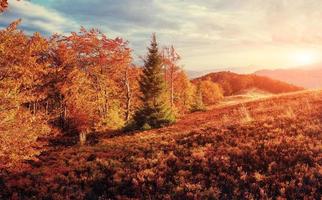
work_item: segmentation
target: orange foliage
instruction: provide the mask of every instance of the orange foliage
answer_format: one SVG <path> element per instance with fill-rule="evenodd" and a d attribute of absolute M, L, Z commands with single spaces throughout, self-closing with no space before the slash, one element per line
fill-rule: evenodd
<path fill-rule="evenodd" d="M 217 102 L 223 98 L 223 93 L 222 89 L 219 84 L 215 83 L 210 80 L 204 80 L 199 82 L 200 86 L 200 87 L 202 98 L 203 103 L 207 105 L 209 105 L 213 104 Z"/>
<path fill-rule="evenodd" d="M 22 32 L 17 30 L 16 28 L 20 21 L 16 21 L 5 29 L 0 31 L 0 96 L 0 159 L 6 166 L 10 166 L 23 159 L 30 159 L 30 157 L 39 153 L 40 151 L 33 149 L 42 143 L 37 142 L 39 138 L 47 135 L 52 131 L 48 125 L 44 115 L 36 112 L 37 102 L 47 97 L 42 87 L 46 80 L 47 73 L 46 69 L 47 61 L 43 57 L 43 53 L 46 52 L 48 47 L 46 39 L 42 38 L 38 33 L 30 37 L 25 36 Z"/>
<path fill-rule="evenodd" d="M 131 61 L 130 49 L 127 47 L 127 43 L 120 38 L 112 39 L 107 38 L 105 35 L 94 29 L 88 31 L 82 27 L 79 33 L 73 32 L 69 37 L 57 36 L 53 37 L 53 41 L 58 40 L 58 45 L 54 46 L 55 65 L 60 71 L 64 79 L 59 82 L 59 87 L 65 99 L 65 103 L 67 107 L 67 114 L 71 115 L 68 110 L 72 107 L 87 108 L 87 115 L 90 121 L 94 121 L 89 128 L 96 128 L 100 129 L 120 127 L 124 121 L 123 113 L 125 112 L 120 105 L 124 99 L 124 86 L 122 82 L 126 71 Z M 64 116 L 71 119 L 77 116 Z"/>
<path fill-rule="evenodd" d="M 17 29 L 19 19 L 0 32 L 0 199 L 132 199 L 232 199 L 236 198 L 261 199 L 281 198 L 298 199 L 320 199 L 321 157 L 321 93 L 297 94 L 253 102 L 242 105 L 238 104 L 216 110 L 188 115 L 173 126 L 141 133 L 132 136 L 109 138 L 92 147 L 84 148 L 73 147 L 69 148 L 48 147 L 48 137 L 52 136 L 57 127 L 65 133 L 80 133 L 80 143 L 85 144 L 86 133 L 119 128 L 132 118 L 133 113 L 142 106 L 141 94 L 139 84 L 142 70 L 132 65 L 131 51 L 127 42 L 120 38 L 111 39 L 96 29 L 87 30 L 83 28 L 77 33 L 73 32 L 70 36 L 53 35 L 49 40 L 36 33 L 29 37 Z M 226 95 L 231 95 L 255 85 L 275 93 L 301 89 L 291 85 L 252 75 L 247 76 L 228 73 L 212 74 L 194 81 L 197 86 L 193 86 L 182 69 L 178 65 L 179 56 L 173 47 L 164 49 L 163 60 L 164 74 L 160 73 L 160 64 L 157 71 L 159 79 L 167 82 L 168 100 L 179 113 L 183 113 L 190 109 L 197 99 L 197 109 L 202 109 L 203 102 L 208 105 L 215 103 Z M 27 159 L 32 165 L 24 171 L 15 173 L 16 165 Z M 0 0 L 0 12 L 8 6 L 7 1 Z M 47 147 L 51 151 L 41 154 Z"/>
<path fill-rule="evenodd" d="M 121 127 L 124 123 L 126 110 L 124 106 L 126 102 L 124 97 L 126 92 L 123 81 L 126 73 L 129 77 L 127 81 L 131 89 L 131 101 L 128 109 L 132 112 L 138 105 L 138 79 L 139 75 L 135 69 L 131 67 L 131 50 L 127 47 L 127 43 L 120 38 L 110 39 L 98 31 L 93 29 L 88 31 L 83 27 L 79 33 L 73 33 L 69 36 L 54 35 L 50 39 L 46 39 L 36 32 L 33 36 L 27 36 L 17 29 L 20 20 L 14 22 L 0 32 L 0 82 L 1 114 L 0 127 L 2 144 L 0 157 L 3 158 L 2 153 L 6 152 L 7 160 L 16 160 L 23 159 L 36 154 L 33 150 L 39 138 L 49 134 L 52 128 L 49 123 L 64 130 L 69 129 L 74 129 L 80 133 L 87 133 L 93 130 L 112 129 Z M 25 136 L 19 138 L 21 146 L 17 145 L 13 149 L 11 144 L 20 133 Z M 25 156 L 16 156 L 18 149 L 26 149 Z M 18 122 L 17 129 L 12 126 Z M 17 152 L 11 154 L 7 151 Z M 17 133 L 19 129 L 23 130 Z"/>
<path fill-rule="evenodd" d="M 179 113 L 184 113 L 191 109 L 192 101 L 193 88 L 190 81 L 185 73 L 178 65 L 180 59 L 180 55 L 178 54 L 173 46 L 163 48 L 162 55 L 163 63 L 165 71 L 165 78 L 171 106 Z"/>
<path fill-rule="evenodd" d="M 175 86 L 174 95 L 174 104 L 177 109 L 178 112 L 181 113 L 186 113 L 190 110 L 193 103 L 193 101 L 194 89 L 192 84 L 188 78 L 186 74 L 183 70 L 180 70 L 177 74 L 173 84 Z"/>

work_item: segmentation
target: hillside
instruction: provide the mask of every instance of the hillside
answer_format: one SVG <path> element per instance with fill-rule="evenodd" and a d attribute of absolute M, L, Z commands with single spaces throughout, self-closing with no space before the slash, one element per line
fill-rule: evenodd
<path fill-rule="evenodd" d="M 298 69 L 300 68 L 288 69 L 264 70 L 258 71 L 254 73 L 254 74 L 267 77 L 285 82 L 296 85 L 306 88 L 321 88 L 322 86 L 322 69 L 321 67 L 317 67 L 315 68 L 306 68 Z"/>
<path fill-rule="evenodd" d="M 186 116 L 174 125 L 165 128 L 116 136 L 102 136 L 93 144 L 85 146 L 53 147 L 48 151 L 39 156 L 39 160 L 27 163 L 22 172 L 1 171 L 0 182 L 0 199 L 74 199 L 267 199 L 271 198 L 306 199 L 321 199 L 322 157 L 321 149 L 322 141 L 322 91 L 306 91 L 280 95 L 251 102 L 215 108 L 209 111 L 190 114 Z"/>
<path fill-rule="evenodd" d="M 222 68 L 218 67 L 220 68 L 216 68 L 205 70 L 186 70 L 186 72 L 188 76 L 190 79 L 194 79 L 208 74 L 210 73 L 217 72 L 228 71 L 236 73 L 249 73 L 253 72 L 248 68 L 250 67 L 225 67 L 227 68 L 220 67 Z"/>
<path fill-rule="evenodd" d="M 193 80 L 191 81 L 195 83 L 201 80 L 207 80 L 209 79 L 214 82 L 220 84 L 224 91 L 224 95 L 227 96 L 240 93 L 242 91 L 255 88 L 268 92 L 275 94 L 289 92 L 298 91 L 304 88 L 299 87 L 283 82 L 275 80 L 265 77 L 254 75 L 238 74 L 230 72 L 218 72 L 216 73 L 211 73 Z"/>

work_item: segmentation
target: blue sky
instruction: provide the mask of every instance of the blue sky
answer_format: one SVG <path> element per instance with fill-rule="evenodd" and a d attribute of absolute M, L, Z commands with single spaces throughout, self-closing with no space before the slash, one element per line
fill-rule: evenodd
<path fill-rule="evenodd" d="M 77 31 L 81 26 L 98 28 L 111 38 L 119 36 L 129 41 L 131 46 L 134 50 L 133 57 L 137 60 L 139 55 L 144 55 L 152 32 L 156 32 L 161 46 L 173 44 L 178 51 L 182 58 L 181 64 L 188 70 L 235 69 L 245 72 L 249 72 L 264 68 L 280 68 L 304 65 L 321 62 L 320 58 L 322 54 L 322 1 L 318 0 L 176 0 L 33 0 L 24 2 L 11 0 L 9 10 L 0 16 L 0 26 L 4 27 L 17 18 L 23 18 L 21 28 L 30 33 L 38 31 L 46 35 L 57 33 L 67 34 L 72 31 Z"/>

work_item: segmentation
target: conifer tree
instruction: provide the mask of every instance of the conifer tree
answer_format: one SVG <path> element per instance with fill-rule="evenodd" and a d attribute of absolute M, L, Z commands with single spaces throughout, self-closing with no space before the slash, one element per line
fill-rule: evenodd
<path fill-rule="evenodd" d="M 175 117 L 171 109 L 169 104 L 168 99 L 164 77 L 164 73 L 162 67 L 162 60 L 161 56 L 159 52 L 155 34 L 153 34 L 151 44 L 148 50 L 148 54 L 144 64 L 142 76 L 140 82 L 140 87 L 142 94 L 142 100 L 143 104 L 142 109 L 135 113 L 134 119 L 136 128 L 143 129 L 157 128 L 171 123 L 175 121 Z"/>

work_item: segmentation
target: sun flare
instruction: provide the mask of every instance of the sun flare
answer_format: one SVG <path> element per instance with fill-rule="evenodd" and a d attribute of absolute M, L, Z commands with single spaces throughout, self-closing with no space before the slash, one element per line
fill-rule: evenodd
<path fill-rule="evenodd" d="M 315 52 L 311 51 L 297 51 L 299 52 L 295 52 L 292 56 L 292 58 L 293 62 L 294 62 L 299 65 L 307 65 L 312 64 L 316 62 L 317 62 L 317 56 Z"/>

